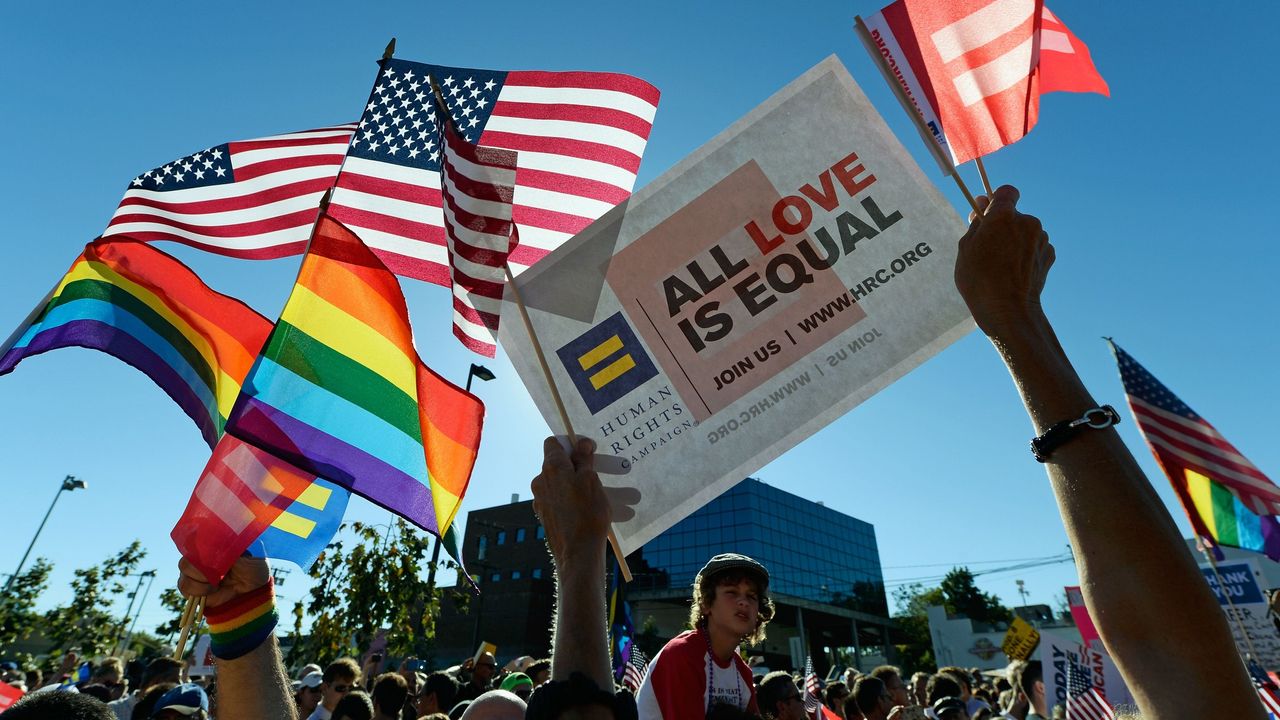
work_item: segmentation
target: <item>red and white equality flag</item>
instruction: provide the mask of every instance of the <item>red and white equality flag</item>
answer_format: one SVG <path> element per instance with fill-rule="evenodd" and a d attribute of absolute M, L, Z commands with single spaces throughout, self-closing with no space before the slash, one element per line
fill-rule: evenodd
<path fill-rule="evenodd" d="M 867 48 L 885 58 L 893 82 L 899 82 L 912 106 L 930 129 L 936 142 L 949 152 L 955 165 L 986 155 L 1025 136 L 1037 122 L 1040 94 L 1057 91 L 1109 93 L 1108 87 L 1092 63 L 1087 47 L 1038 0 L 899 0 L 865 19 L 872 47 Z"/>
<path fill-rule="evenodd" d="M 440 123 L 439 142 L 441 150 L 441 192 L 442 214 L 450 266 L 453 297 L 453 333 L 467 348 L 489 357 L 494 357 L 507 260 L 513 245 L 512 202 L 517 172 L 517 152 L 473 145 L 460 136 L 449 122 Z"/>

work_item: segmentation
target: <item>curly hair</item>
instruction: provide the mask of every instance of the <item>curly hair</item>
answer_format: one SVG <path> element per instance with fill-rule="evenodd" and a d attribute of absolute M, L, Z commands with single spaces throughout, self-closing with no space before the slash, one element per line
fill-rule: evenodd
<path fill-rule="evenodd" d="M 690 627 L 694 629 L 706 626 L 710 606 L 714 601 L 716 590 L 720 585 L 736 585 L 745 580 L 751 582 L 756 588 L 759 599 L 757 623 L 754 631 L 741 640 L 748 646 L 760 645 L 766 637 L 765 626 L 775 615 L 775 606 L 766 589 L 760 587 L 760 579 L 756 574 L 740 569 L 730 569 L 704 577 L 700 575 L 696 578 L 693 590 L 689 622 Z"/>

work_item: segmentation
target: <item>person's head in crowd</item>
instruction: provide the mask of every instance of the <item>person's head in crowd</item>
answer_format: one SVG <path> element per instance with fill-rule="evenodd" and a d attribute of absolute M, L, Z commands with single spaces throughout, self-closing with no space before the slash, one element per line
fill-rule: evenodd
<path fill-rule="evenodd" d="M 499 686 L 499 689 L 506 691 L 511 692 L 527 702 L 533 688 L 532 680 L 523 672 L 512 672 L 505 676 Z"/>
<path fill-rule="evenodd" d="M 209 716 L 209 699 L 203 688 L 193 683 L 183 683 L 172 688 L 157 699 L 150 717 L 154 720 L 206 720 Z"/>
<path fill-rule="evenodd" d="M 690 625 L 710 633 L 713 646 L 717 645 L 717 640 L 732 638 L 732 648 L 743 642 L 753 646 L 764 641 L 766 624 L 774 617 L 774 605 L 768 594 L 769 574 L 762 564 L 744 555 L 729 553 L 714 556 L 695 577 L 690 619 Z"/>
<path fill-rule="evenodd" d="M 486 652 L 482 652 L 472 668 L 471 683 L 478 687 L 488 687 L 497 669 L 496 657 L 492 653 Z"/>
<path fill-rule="evenodd" d="M 956 666 L 945 666 L 938 669 L 939 674 L 943 674 L 950 677 L 961 686 L 961 693 L 960 698 L 967 702 L 971 695 L 972 681 L 968 671 L 963 668 Z"/>
<path fill-rule="evenodd" d="M 178 682 L 161 682 L 152 685 L 143 693 L 134 707 L 129 720 L 149 720 L 156 705 L 160 699 L 172 689 L 178 687 Z"/>
<path fill-rule="evenodd" d="M 79 692 L 99 700 L 105 704 L 113 700 L 110 689 L 104 685 L 99 683 L 90 682 L 78 688 Z"/>
<path fill-rule="evenodd" d="M 25 684 L 29 690 L 34 690 L 43 686 L 43 673 L 40 669 L 26 670 L 25 677 Z"/>
<path fill-rule="evenodd" d="M 958 697 L 944 697 L 932 704 L 932 710 L 936 720 L 971 720 L 964 701 Z"/>
<path fill-rule="evenodd" d="M 98 699 L 80 693 L 47 691 L 27 694 L 3 713 L 4 720 L 116 720 L 116 715 L 108 706 Z"/>
<path fill-rule="evenodd" d="M 377 720 L 394 720 L 399 717 L 408 693 L 407 681 L 400 674 L 393 672 L 388 672 L 377 676 L 374 682 L 371 695 Z"/>
<path fill-rule="evenodd" d="M 883 682 L 895 706 L 906 706 L 912 704 L 909 689 L 903 679 L 899 668 L 891 665 L 882 665 L 873 669 L 869 674 Z"/>
<path fill-rule="evenodd" d="M 372 720 L 375 715 L 374 707 L 369 695 L 361 690 L 350 690 L 335 705 L 330 720 Z"/>
<path fill-rule="evenodd" d="M 140 688 L 144 693 L 153 686 L 161 684 L 178 684 L 181 680 L 181 675 L 184 665 L 181 661 L 168 657 L 161 657 L 153 660 L 147 665 L 141 679 Z"/>
<path fill-rule="evenodd" d="M 356 688 L 360 674 L 360 668 L 353 658 L 345 657 L 334 661 L 328 665 L 322 673 L 321 694 L 321 704 L 326 710 L 333 711 L 344 695 Z"/>
<path fill-rule="evenodd" d="M 1047 717 L 1047 711 L 1044 685 L 1042 677 L 1042 663 L 1038 659 L 1027 662 L 1017 669 L 1011 679 L 1016 689 L 1024 695 L 1029 705 L 1030 711 L 1043 717 Z"/>
<path fill-rule="evenodd" d="M 446 672 L 434 672 L 428 676 L 414 699 L 414 707 L 419 716 L 446 712 L 453 707 L 459 686 L 456 680 Z"/>
<path fill-rule="evenodd" d="M 1027 697 L 1017 685 L 1018 677 L 1025 671 L 1026 661 L 1015 660 L 1008 665 L 1005 673 L 1007 689 L 1000 696 L 1000 707 L 1003 713 L 1014 720 L 1025 720 L 1030 708 Z"/>
<path fill-rule="evenodd" d="M 528 665 L 523 672 L 530 678 L 535 688 L 550 679 L 551 661 L 549 658 L 535 660 Z"/>
<path fill-rule="evenodd" d="M 883 681 L 872 675 L 866 675 L 859 678 L 853 689 L 853 698 L 862 716 L 869 720 L 886 720 L 894 705 L 893 701 Z"/>
<path fill-rule="evenodd" d="M 928 673 L 918 671 L 912 675 L 909 687 L 909 693 L 914 704 L 922 706 L 928 706 L 928 695 L 927 690 L 928 684 L 932 676 Z"/>
<path fill-rule="evenodd" d="M 127 681 L 124 674 L 124 663 L 119 657 L 107 657 L 98 664 L 94 669 L 90 679 L 90 684 L 98 684 L 104 687 L 109 695 L 108 701 L 119 699 L 124 693 L 127 687 Z"/>
<path fill-rule="evenodd" d="M 826 686 L 822 693 L 822 701 L 825 706 L 838 714 L 844 718 L 844 706 L 849 699 L 851 691 L 849 686 L 841 681 L 835 681 Z"/>
<path fill-rule="evenodd" d="M 759 684 L 757 692 L 757 703 L 763 717 L 767 720 L 804 720 L 805 716 L 804 701 L 800 690 L 792 676 L 783 670 L 768 673 Z"/>
<path fill-rule="evenodd" d="M 471 702 L 461 716 L 462 720 L 524 720 L 526 711 L 526 703 L 514 694 L 500 690 L 493 690 L 484 693 Z"/>
<path fill-rule="evenodd" d="M 636 720 L 638 716 L 634 696 L 628 691 L 624 690 L 614 694 L 612 687 L 602 688 L 581 672 L 571 672 L 569 680 L 551 681 L 535 688 L 528 701 L 525 718 L 532 720 Z"/>
<path fill-rule="evenodd" d="M 321 686 L 323 682 L 323 675 L 321 671 L 317 670 L 302 676 L 294 696 L 299 716 L 304 720 L 309 717 L 319 704 L 322 698 Z"/>
<path fill-rule="evenodd" d="M 309 663 L 301 668 L 297 675 L 297 679 L 301 680 L 312 672 L 321 673 L 323 672 L 323 667 L 315 663 Z"/>
<path fill-rule="evenodd" d="M 932 706 L 942 699 L 949 698 L 958 698 L 963 700 L 962 695 L 963 690 L 958 680 L 951 675 L 940 672 L 930 678 L 927 686 L 926 697 L 926 706 Z"/>

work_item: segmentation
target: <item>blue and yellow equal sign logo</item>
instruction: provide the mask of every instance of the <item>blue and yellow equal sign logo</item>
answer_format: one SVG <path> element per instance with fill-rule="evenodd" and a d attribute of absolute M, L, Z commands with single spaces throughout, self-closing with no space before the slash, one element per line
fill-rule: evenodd
<path fill-rule="evenodd" d="M 591 413 L 595 414 L 657 375 L 658 371 L 625 318 L 620 311 L 556 351 L 559 357 Z"/>
<path fill-rule="evenodd" d="M 350 495 L 349 490 L 318 477 L 275 520 L 249 549 L 251 555 L 291 561 L 307 570 L 333 538 L 344 516 Z"/>

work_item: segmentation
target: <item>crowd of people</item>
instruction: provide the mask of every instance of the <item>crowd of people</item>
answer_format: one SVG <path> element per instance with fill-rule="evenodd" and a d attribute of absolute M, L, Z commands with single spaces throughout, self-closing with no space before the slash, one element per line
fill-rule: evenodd
<path fill-rule="evenodd" d="M 213 694 L 193 684 L 175 684 L 162 663 L 137 691 L 104 703 L 91 682 L 80 693 L 36 692 L 3 714 L 3 720 L 143 718 L 353 720 L 409 718 L 691 720 L 698 718 L 813 718 L 805 703 L 805 679 L 785 670 L 755 677 L 737 652 L 742 644 L 761 641 L 773 614 L 768 570 L 749 557 L 729 552 L 710 559 L 693 584 L 689 628 L 655 655 L 636 693 L 616 688 L 606 624 L 605 556 L 611 509 L 594 467 L 595 443 L 582 437 L 569 449 L 550 437 L 544 442 L 544 465 L 531 487 L 556 572 L 556 612 L 549 658 L 498 670 L 496 659 L 486 653 L 447 671 L 424 673 L 407 663 L 393 670 L 344 658 L 306 668 L 291 681 L 275 638 L 269 569 L 263 559 L 241 558 L 221 583 L 214 587 L 184 560 L 179 587 L 186 596 L 205 596 L 218 672 Z M 1036 457 L 1044 463 L 1076 558 L 1083 594 L 1102 639 L 1135 699 L 1142 718 L 1265 718 L 1221 611 L 1186 549 L 1170 515 L 1117 434 L 1105 423 L 1087 422 L 1099 405 L 1083 386 L 1046 317 L 1039 299 L 1056 254 L 1037 218 L 1018 212 L 1019 191 L 1008 186 L 998 189 L 959 243 L 954 280 L 974 318 L 1008 368 L 1041 443 Z M 905 679 L 896 667 L 880 667 L 865 675 L 852 674 L 821 689 L 826 711 L 846 720 L 960 720 L 984 718 L 1048 719 L 1040 667 L 1035 662 L 1015 665 L 1001 679 L 954 667 Z"/>

